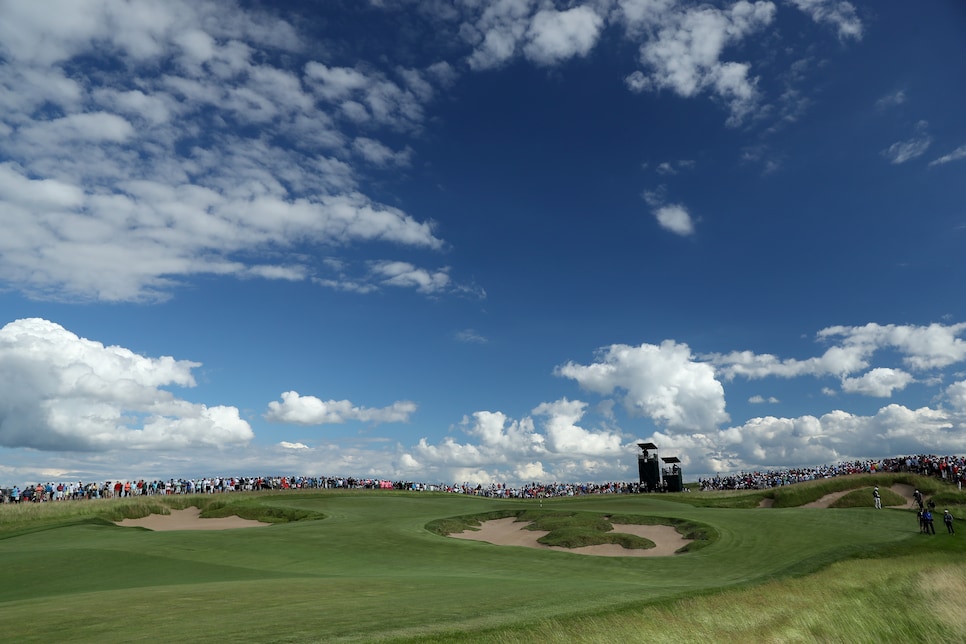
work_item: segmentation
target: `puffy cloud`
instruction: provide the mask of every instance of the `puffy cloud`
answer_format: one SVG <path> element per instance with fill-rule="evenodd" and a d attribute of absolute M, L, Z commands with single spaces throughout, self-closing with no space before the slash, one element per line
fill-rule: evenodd
<path fill-rule="evenodd" d="M 966 446 L 961 424 L 944 412 L 928 408 L 912 409 L 893 404 L 882 408 L 873 416 L 862 416 L 836 410 L 821 416 L 808 415 L 795 418 L 767 417 L 752 418 L 741 425 L 727 428 L 715 433 L 694 434 L 686 436 L 654 436 L 659 446 L 682 450 L 685 467 L 703 472 L 751 470 L 829 464 L 851 459 L 889 457 L 898 455 L 921 453 L 932 448 L 926 446 L 943 445 L 948 453 L 960 453 Z"/>
<path fill-rule="evenodd" d="M 614 15 L 617 20 L 622 23 L 632 38 L 638 38 L 666 21 L 668 15 L 678 9 L 679 0 L 617 0 Z"/>
<path fill-rule="evenodd" d="M 497 0 L 485 5 L 485 9 L 476 16 L 470 16 L 461 26 L 461 34 L 474 48 L 467 61 L 471 69 L 482 70 L 499 67 L 520 54 L 539 65 L 549 66 L 558 64 L 576 56 L 586 56 L 596 45 L 605 21 L 590 5 L 579 5 L 561 12 L 547 5 L 538 9 L 535 0 Z"/>
<path fill-rule="evenodd" d="M 630 411 L 644 415 L 665 426 L 672 432 L 681 432 L 710 429 L 729 419 L 725 409 L 724 390 L 710 365 L 694 360 L 689 347 L 667 339 L 659 345 L 645 344 L 639 346 L 613 345 L 600 351 L 592 365 L 581 365 L 571 362 L 556 368 L 556 375 L 574 379 L 583 389 L 604 395 L 610 395 L 624 392 L 622 396 L 625 407 Z"/>
<path fill-rule="evenodd" d="M 886 368 L 876 368 L 857 378 L 843 378 L 842 383 L 842 389 L 846 392 L 878 397 L 890 397 L 894 391 L 902 390 L 915 379 L 911 375 L 901 370 Z"/>
<path fill-rule="evenodd" d="M 125 182 L 111 195 L 88 193 L 77 183 L 53 179 L 32 180 L 10 163 L 0 165 L 0 187 L 11 187 L 0 199 L 6 207 L 0 211 L 0 222 L 8 233 L 0 242 L 0 276 L 30 290 L 68 296 L 84 296 L 107 300 L 135 300 L 162 296 L 175 277 L 201 273 L 247 275 L 252 268 L 226 255 L 272 243 L 290 245 L 298 234 L 336 242 L 380 239 L 405 244 L 438 248 L 441 242 L 431 234 L 431 225 L 418 223 L 397 209 L 374 204 L 359 192 L 290 200 L 281 195 L 256 193 L 253 185 L 239 187 L 243 193 L 229 196 L 222 191 L 185 183 L 177 185 L 142 180 Z M 254 272 L 267 277 L 274 275 L 262 265 Z M 289 265 L 280 276 L 297 275 Z"/>
<path fill-rule="evenodd" d="M 879 410 L 876 416 L 862 420 L 870 425 L 875 434 L 872 441 L 879 441 L 878 450 L 885 455 L 921 453 L 926 446 L 942 445 L 952 453 L 962 453 L 966 447 L 966 437 L 963 432 L 964 426 L 961 418 L 957 419 L 942 410 L 925 407 L 913 410 L 898 404 L 891 404 Z M 861 444 L 856 443 L 849 446 L 853 453 L 862 453 Z"/>
<path fill-rule="evenodd" d="M 410 163 L 412 151 L 408 149 L 397 152 L 378 141 L 365 137 L 359 137 L 353 141 L 353 147 L 354 151 L 367 161 L 377 166 L 408 166 Z"/>
<path fill-rule="evenodd" d="M 951 405 L 956 412 L 960 414 L 966 414 L 966 381 L 960 381 L 950 385 L 946 390 L 945 394 Z"/>
<path fill-rule="evenodd" d="M 575 56 L 586 56 L 596 43 L 603 25 L 603 19 L 588 6 L 578 6 L 565 11 L 546 9 L 537 12 L 533 17 L 526 35 L 527 42 L 523 47 L 523 51 L 527 58 L 541 65 L 552 65 Z"/>
<path fill-rule="evenodd" d="M 633 453 L 633 446 L 624 442 L 620 433 L 606 428 L 589 429 L 579 425 L 587 406 L 585 402 L 563 399 L 550 403 L 542 403 L 532 410 L 531 415 L 515 421 L 502 412 L 479 411 L 463 419 L 460 427 L 473 442 L 461 443 L 449 435 L 435 445 L 424 438 L 410 449 L 405 449 L 396 462 L 419 470 L 423 475 L 458 481 L 491 482 L 551 481 L 572 481 L 596 471 L 611 478 L 631 461 L 623 458 Z M 538 426 L 533 417 L 543 421 Z"/>
<path fill-rule="evenodd" d="M 520 465 L 514 469 L 513 474 L 516 481 L 533 481 L 538 482 L 554 480 L 554 477 L 544 469 L 543 464 L 539 462 L 528 462 Z"/>
<path fill-rule="evenodd" d="M 688 211 L 683 205 L 677 204 L 673 204 L 657 208 L 654 212 L 655 217 L 661 227 L 680 236 L 688 236 L 694 233 L 694 224 Z"/>
<path fill-rule="evenodd" d="M 828 349 L 821 356 L 805 359 L 781 359 L 771 354 L 757 354 L 747 351 L 737 351 L 727 354 L 709 354 L 703 357 L 728 381 L 739 375 L 748 378 L 781 377 L 788 378 L 806 375 L 818 377 L 830 375 L 842 377 L 868 368 L 870 359 L 878 350 L 891 349 L 898 352 L 906 366 L 916 371 L 945 367 L 966 360 L 966 342 L 959 337 L 966 329 L 966 324 L 917 326 L 913 325 L 882 325 L 871 323 L 861 327 L 833 326 L 819 331 L 818 338 L 823 341 L 840 340 L 839 344 Z M 899 371 L 876 371 L 872 379 L 879 377 L 902 380 L 906 378 Z M 858 380 L 850 382 L 850 386 L 860 387 Z M 867 386 L 870 379 L 863 379 Z"/>
<path fill-rule="evenodd" d="M 510 60 L 516 53 L 520 43 L 529 27 L 533 8 L 536 4 L 534 0 L 498 0 L 485 4 L 485 9 L 476 19 L 464 22 L 460 30 L 463 37 L 475 48 L 467 60 L 471 68 L 477 70 L 495 68 Z"/>
<path fill-rule="evenodd" d="M 842 375 L 854 372 L 868 367 L 867 357 L 873 349 L 869 347 L 832 347 L 821 356 L 803 360 L 793 359 L 782 359 L 770 354 L 758 354 L 748 351 L 737 351 L 726 354 L 709 354 L 704 356 L 726 380 L 731 380 L 738 376 L 755 379 L 773 376 L 789 378 L 807 375 L 815 376 Z"/>
<path fill-rule="evenodd" d="M 633 72 L 626 79 L 627 86 L 634 92 L 668 89 L 683 97 L 692 97 L 707 90 L 728 106 L 730 113 L 728 124 L 737 126 L 756 108 L 759 98 L 756 80 L 750 76 L 750 64 L 721 60 L 725 47 L 739 42 L 772 22 L 775 12 L 774 4 L 765 0 L 753 3 L 742 0 L 725 10 L 707 6 L 679 8 L 660 3 L 658 11 L 643 11 L 634 2 L 621 5 L 628 29 L 632 32 L 643 31 L 653 35 L 640 45 L 639 60 L 645 69 Z"/>
<path fill-rule="evenodd" d="M 420 129 L 425 116 L 423 105 L 434 97 L 434 90 L 430 80 L 438 76 L 433 72 L 408 69 L 397 70 L 399 77 L 397 81 L 379 72 L 363 72 L 352 68 L 333 67 L 311 60 L 304 68 L 304 79 L 316 97 L 337 107 L 336 114 L 341 114 L 354 122 L 386 126 L 403 131 Z"/>
<path fill-rule="evenodd" d="M 681 236 L 691 236 L 695 230 L 694 222 L 686 206 L 679 204 L 666 204 L 665 199 L 666 189 L 663 185 L 654 190 L 644 190 L 642 197 L 651 209 L 653 215 L 660 226 L 666 230 Z M 658 172 L 662 174 L 673 173 L 670 164 L 663 163 L 658 166 Z"/>
<path fill-rule="evenodd" d="M 301 396 L 297 391 L 289 391 L 281 394 L 282 402 L 273 401 L 268 404 L 268 411 L 263 415 L 268 421 L 304 425 L 340 424 L 350 420 L 371 423 L 408 422 L 410 417 L 417 409 L 417 405 L 409 401 L 398 401 L 386 408 L 369 408 L 356 406 L 348 400 L 335 400 L 325 401 L 313 396 Z"/>
<path fill-rule="evenodd" d="M 770 397 L 766 398 L 760 395 L 754 395 L 749 398 L 748 402 L 752 404 L 761 404 L 765 403 L 776 404 L 780 402 L 776 397 Z"/>
<path fill-rule="evenodd" d="M 443 62 L 427 69 L 355 70 L 298 58 L 302 41 L 293 25 L 254 10 L 206 1 L 145 4 L 89 0 L 39 9 L 16 3 L 5 8 L 0 34 L 0 86 L 0 128 L 4 141 L 4 161 L 0 166 L 0 279 L 35 297 L 116 301 L 162 299 L 182 280 L 202 274 L 303 280 L 314 272 L 311 264 L 272 266 L 259 258 L 263 251 L 310 245 L 336 246 L 377 241 L 431 250 L 443 247 L 430 223 L 420 222 L 402 210 L 373 201 L 360 190 L 353 160 L 378 166 L 409 165 L 412 151 L 386 145 L 379 134 L 419 131 L 436 86 L 452 82 L 453 70 Z M 355 122 L 367 125 L 366 136 L 345 133 Z M 432 288 L 416 278 L 406 284 Z"/>
<path fill-rule="evenodd" d="M 407 287 L 414 287 L 421 293 L 434 293 L 443 291 L 450 285 L 450 279 L 447 267 L 433 272 L 414 266 L 408 262 L 394 261 L 373 262 L 371 268 L 372 272 L 382 284 L 390 286 Z"/>
<path fill-rule="evenodd" d="M 442 267 L 434 270 L 418 267 L 408 262 L 389 260 L 377 260 L 365 262 L 361 267 L 333 258 L 328 258 L 323 263 L 329 275 L 325 277 L 314 277 L 313 281 L 326 287 L 349 292 L 368 293 L 387 288 L 413 288 L 418 292 L 428 296 L 433 296 L 446 293 L 452 293 L 485 299 L 486 292 L 472 285 L 454 283 L 449 274 L 450 267 Z"/>
<path fill-rule="evenodd" d="M 905 325 L 880 325 L 873 322 L 860 327 L 834 326 L 819 331 L 819 337 L 823 339 L 841 337 L 846 349 L 854 348 L 866 354 L 882 348 L 889 348 L 898 351 L 903 357 L 903 362 L 914 370 L 921 370 L 944 367 L 966 360 L 966 341 L 958 337 L 966 331 L 966 323 L 961 323 L 949 325 L 931 324 L 927 326 Z"/>
<path fill-rule="evenodd" d="M 66 142 L 99 142 L 122 143 L 131 138 L 136 133 L 131 124 L 124 118 L 113 114 L 101 112 L 74 114 L 48 121 L 38 121 L 19 129 L 19 135 L 27 145 L 48 148 Z"/>
<path fill-rule="evenodd" d="M 860 40 L 863 34 L 863 26 L 852 3 L 845 0 L 787 0 L 802 11 L 808 14 L 816 23 L 828 23 L 837 29 L 840 40 L 844 40 L 850 38 Z"/>
<path fill-rule="evenodd" d="M 513 420 L 501 412 L 479 411 L 472 414 L 472 420 L 465 416 L 461 424 L 468 435 L 478 438 L 485 449 L 505 454 L 538 454 L 544 452 L 545 437 L 535 432 L 532 418 L 527 417 L 521 420 Z"/>
<path fill-rule="evenodd" d="M 577 425 L 585 413 L 586 403 L 562 399 L 552 403 L 543 403 L 533 410 L 534 415 L 548 417 L 545 427 L 547 449 L 553 452 L 565 454 L 574 454 L 596 456 L 617 456 L 623 448 L 620 433 L 605 431 L 590 431 Z"/>
<path fill-rule="evenodd" d="M 199 447 L 218 447 L 245 444 L 253 437 L 251 428 L 234 407 L 193 404 L 177 398 L 163 386 L 192 387 L 195 383 L 192 372 L 198 363 L 166 357 L 156 358 L 144 357 L 122 347 L 109 346 L 79 337 L 53 322 L 36 318 L 13 321 L 0 329 L 0 378 L 5 394 L 0 404 L 0 446 L 64 451 L 76 450 L 105 451 L 116 449 L 173 449 Z"/>
<path fill-rule="evenodd" d="M 348 98 L 359 92 L 369 88 L 374 82 L 365 74 L 354 69 L 341 67 L 330 67 L 315 61 L 311 61 L 306 64 L 305 73 L 306 79 L 314 82 L 314 90 L 317 95 L 329 101 L 337 101 Z"/>
<path fill-rule="evenodd" d="M 741 426 L 723 431 L 720 436 L 722 449 L 729 454 L 731 458 L 753 463 L 766 463 L 777 465 L 799 462 L 810 462 L 817 463 L 834 462 L 836 455 L 835 446 L 827 441 L 821 420 L 811 416 L 805 416 L 798 418 L 787 418 L 765 417 L 751 419 Z"/>

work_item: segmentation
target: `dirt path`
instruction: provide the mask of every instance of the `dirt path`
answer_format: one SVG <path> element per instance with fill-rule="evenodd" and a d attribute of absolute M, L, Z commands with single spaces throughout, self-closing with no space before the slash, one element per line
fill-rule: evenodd
<path fill-rule="evenodd" d="M 187 530 L 221 530 L 241 528 L 264 527 L 272 524 L 251 520 L 247 520 L 236 516 L 220 518 L 200 518 L 201 510 L 196 507 L 191 507 L 184 510 L 172 510 L 169 515 L 154 514 L 138 519 L 126 519 L 115 524 L 124 527 L 142 527 L 156 531 Z"/>
<path fill-rule="evenodd" d="M 614 524 L 614 532 L 633 534 L 653 541 L 657 547 L 649 549 L 628 549 L 616 544 L 606 544 L 572 548 L 549 546 L 539 543 L 537 539 L 549 533 L 542 531 L 526 530 L 527 522 L 518 522 L 512 517 L 483 522 L 479 530 L 469 530 L 449 535 L 454 538 L 481 541 L 499 545 L 511 545 L 554 550 L 586 555 L 607 556 L 642 557 L 669 556 L 691 541 L 686 539 L 671 526 L 661 525 L 638 525 Z"/>
<path fill-rule="evenodd" d="M 828 494 L 815 501 L 805 504 L 800 507 L 813 508 L 829 508 L 833 502 L 851 492 L 853 490 L 846 490 L 844 491 L 836 492 Z"/>
<path fill-rule="evenodd" d="M 915 503 L 913 494 L 914 490 L 913 486 L 905 484 L 894 484 L 889 489 L 906 499 L 904 505 L 894 505 L 886 507 L 911 508 L 915 507 Z M 813 508 L 828 508 L 838 499 L 852 491 L 852 489 L 828 494 L 815 501 L 805 504 L 800 507 Z M 870 506 L 872 505 L 872 501 L 870 497 Z M 766 507 L 762 505 L 758 507 Z"/>

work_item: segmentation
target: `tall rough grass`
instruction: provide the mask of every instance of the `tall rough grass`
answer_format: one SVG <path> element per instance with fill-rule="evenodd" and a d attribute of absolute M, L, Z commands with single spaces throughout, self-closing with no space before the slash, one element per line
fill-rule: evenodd
<path fill-rule="evenodd" d="M 759 586 L 677 599 L 656 604 L 642 604 L 638 609 L 577 615 L 569 618 L 540 620 L 516 627 L 473 633 L 454 633 L 410 640 L 414 642 L 495 642 L 503 644 L 595 644 L 599 642 L 710 642 L 949 642 L 966 641 L 966 566 L 956 554 L 936 554 L 925 557 L 906 557 L 881 560 L 857 560 L 838 563 L 817 574 L 802 578 L 770 582 Z"/>

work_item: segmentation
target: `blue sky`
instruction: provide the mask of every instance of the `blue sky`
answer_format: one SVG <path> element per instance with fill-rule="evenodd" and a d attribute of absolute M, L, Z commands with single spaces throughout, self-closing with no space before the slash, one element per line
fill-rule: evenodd
<path fill-rule="evenodd" d="M 954 0 L 937 0 L 912 13 L 904 3 L 815 0 L 698 3 L 681 0 L 392 0 L 258 3 L 74 1 L 38 3 L 0 0 L 0 484 L 39 480 L 268 474 L 333 474 L 444 482 L 598 481 L 636 479 L 636 442 L 647 439 L 682 460 L 686 477 L 906 454 L 966 452 L 966 267 L 961 250 L 966 239 L 966 7 Z"/>

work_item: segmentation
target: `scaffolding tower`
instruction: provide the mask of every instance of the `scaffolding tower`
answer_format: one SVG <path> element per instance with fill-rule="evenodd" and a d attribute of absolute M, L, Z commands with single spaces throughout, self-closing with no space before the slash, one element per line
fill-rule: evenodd
<path fill-rule="evenodd" d="M 649 492 L 663 491 L 670 492 L 683 492 L 683 473 L 680 464 L 681 460 L 677 456 L 659 458 L 657 445 L 650 442 L 641 442 L 637 444 L 641 451 L 638 457 L 639 480 L 642 491 Z M 660 461 L 664 461 L 664 466 L 660 466 Z"/>

